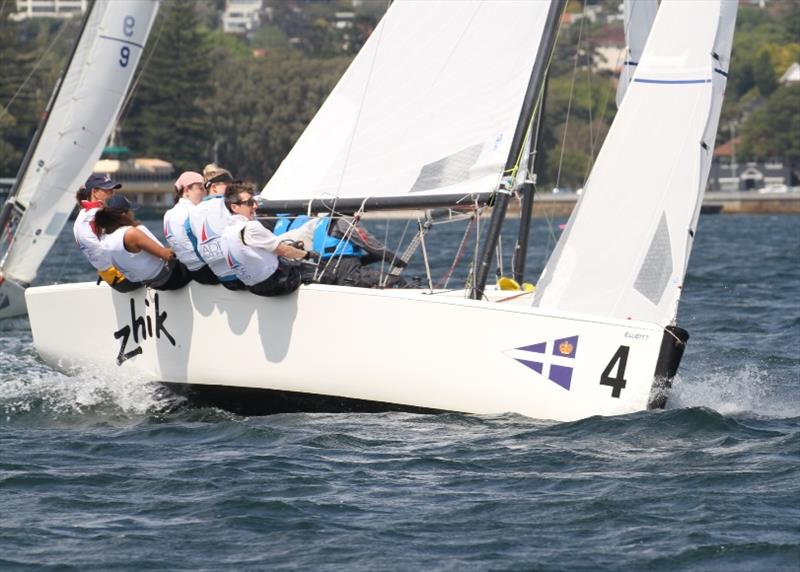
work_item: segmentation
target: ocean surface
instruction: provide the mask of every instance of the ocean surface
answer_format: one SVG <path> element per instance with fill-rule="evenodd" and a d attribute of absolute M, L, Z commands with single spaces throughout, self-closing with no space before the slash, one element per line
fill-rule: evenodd
<path fill-rule="evenodd" d="M 701 220 L 678 318 L 692 336 L 666 410 L 561 423 L 505 414 L 492 416 L 385 414 L 361 415 L 299 414 L 244 418 L 213 409 L 191 409 L 155 385 L 136 385 L 108 378 L 102 371 L 69 378 L 44 365 L 37 357 L 25 318 L 0 322 L 0 570 L 569 570 L 631 570 L 800 571 L 800 216 L 705 216 Z M 41 272 L 42 283 L 87 280 L 93 275 L 66 231 Z M 446 273 L 466 226 L 436 227 L 426 241 L 435 282 Z M 531 276 L 537 276 L 564 221 L 536 219 L 528 265 Z M 394 245 L 407 223 L 371 221 L 371 229 Z M 427 281 L 424 265 L 416 261 L 407 272 Z M 468 249 L 450 285 L 464 280 Z M 504 240 L 506 254 L 512 249 L 514 220 Z"/>

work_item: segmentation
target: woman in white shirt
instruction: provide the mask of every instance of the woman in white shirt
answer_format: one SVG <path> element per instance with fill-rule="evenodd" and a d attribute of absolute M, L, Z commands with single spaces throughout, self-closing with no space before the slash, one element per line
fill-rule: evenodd
<path fill-rule="evenodd" d="M 167 242 L 174 252 L 179 261 L 187 267 L 193 280 L 200 283 L 210 285 L 219 284 L 219 279 L 198 254 L 195 243 L 193 243 L 187 232 L 186 224 L 192 211 L 203 199 L 205 195 L 204 181 L 203 176 L 199 173 L 188 171 L 181 174 L 174 184 L 177 195 L 177 201 L 174 207 L 168 210 L 164 215 L 164 233 Z"/>
<path fill-rule="evenodd" d="M 164 247 L 152 233 L 135 219 L 132 211 L 134 207 L 123 195 L 116 195 L 107 200 L 104 208 L 95 213 L 95 224 L 101 234 L 101 246 L 108 252 L 115 267 L 128 279 L 158 290 L 174 290 L 184 287 L 192 278 L 188 270 L 180 261 L 176 260 L 172 249 Z"/>

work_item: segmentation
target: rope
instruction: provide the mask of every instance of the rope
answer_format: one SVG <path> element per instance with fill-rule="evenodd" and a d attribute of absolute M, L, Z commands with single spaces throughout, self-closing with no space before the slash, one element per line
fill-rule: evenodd
<path fill-rule="evenodd" d="M 52 49 L 67 27 L 64 23 L 59 27 L 59 30 L 49 45 L 37 61 L 31 71 L 13 95 L 9 101 L 0 112 L 0 120 L 8 113 L 8 110 L 22 90 L 24 89 L 28 82 L 35 73 L 47 55 Z"/>
<path fill-rule="evenodd" d="M 477 219 L 477 214 L 472 216 L 470 221 L 466 228 L 463 236 L 453 261 L 449 269 L 436 285 L 437 289 L 447 288 L 450 279 L 461 259 L 463 255 L 464 249 L 470 234 L 472 227 Z"/>

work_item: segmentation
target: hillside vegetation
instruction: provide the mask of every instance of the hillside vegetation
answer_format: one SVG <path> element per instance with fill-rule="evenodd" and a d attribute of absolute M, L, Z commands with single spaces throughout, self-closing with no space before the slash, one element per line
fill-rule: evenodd
<path fill-rule="evenodd" d="M 344 31 L 334 25 L 336 11 L 354 10 L 349 1 L 267 1 L 272 17 L 247 37 L 224 35 L 221 30 L 222 0 L 166 0 L 154 26 L 134 97 L 124 111 L 117 142 L 139 156 L 156 156 L 173 162 L 178 170 L 199 169 L 215 156 L 239 175 L 263 184 L 274 172 L 376 24 L 387 4 L 368 1 L 356 9 L 352 27 Z M 800 61 L 800 11 L 792 0 L 769 1 L 765 9 L 747 5 L 740 6 L 730 78 L 717 142 L 727 141 L 733 131 L 742 138 L 736 149 L 742 158 L 781 158 L 800 168 L 800 85 L 780 86 L 778 79 L 793 62 Z M 602 21 L 591 24 L 587 20 L 562 27 L 548 86 L 541 178 L 543 188 L 556 186 L 575 188 L 582 186 L 615 113 L 616 80 L 611 72 L 598 72 L 592 64 L 610 25 Z M 0 176 L 14 176 L 79 28 L 78 19 L 11 22 L 7 17 L 10 4 L 0 16 Z M 587 2 L 606 13 L 616 13 L 618 1 Z M 583 3 L 572 1 L 567 9 L 580 14 Z"/>

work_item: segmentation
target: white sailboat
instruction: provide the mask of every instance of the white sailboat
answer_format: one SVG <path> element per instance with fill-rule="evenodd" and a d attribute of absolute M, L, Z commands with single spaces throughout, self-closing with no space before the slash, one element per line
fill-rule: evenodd
<path fill-rule="evenodd" d="M 40 265 L 52 247 L 75 205 L 75 192 L 90 174 L 115 124 L 158 9 L 158 0 L 95 0 L 88 9 L 80 34 L 64 74 L 54 90 L 47 112 L 22 163 L 14 186 L 0 213 L 0 287 L 0 319 L 25 314 L 24 291 L 34 279 Z"/>
<path fill-rule="evenodd" d="M 496 238 L 539 94 L 564 2 L 395 2 L 262 194 L 270 211 L 366 210 L 477 203 L 496 196 L 493 218 L 473 289 L 461 291 L 375 290 L 312 284 L 287 297 L 269 299 L 194 283 L 180 291 L 119 294 L 102 285 L 78 284 L 28 289 L 27 299 L 35 346 L 45 361 L 61 369 L 111 368 L 145 381 L 158 381 L 185 392 L 191 399 L 244 413 L 307 411 L 453 411 L 475 413 L 515 412 L 535 418 L 562 420 L 627 413 L 664 405 L 664 388 L 677 368 L 688 335 L 675 325 L 676 311 L 709 166 L 729 61 L 737 3 L 724 0 L 662 2 L 637 69 L 578 206 L 545 269 L 535 296 L 483 287 Z M 357 343 L 337 329 L 348 323 L 363 334 Z"/>

